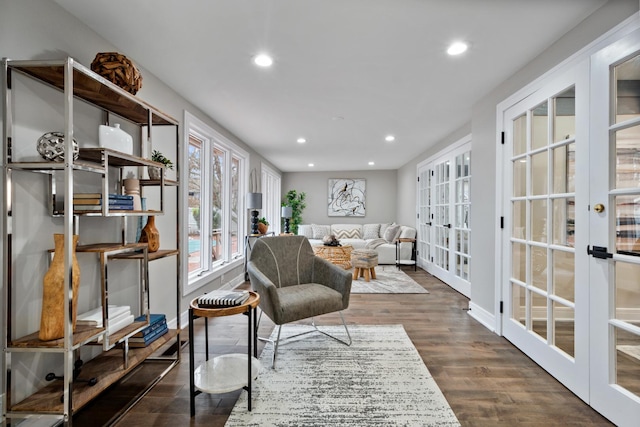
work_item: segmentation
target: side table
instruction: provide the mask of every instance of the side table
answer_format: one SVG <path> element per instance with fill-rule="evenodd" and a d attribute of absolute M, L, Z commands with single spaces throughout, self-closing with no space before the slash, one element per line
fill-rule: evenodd
<path fill-rule="evenodd" d="M 190 392 L 190 411 L 192 418 L 195 414 L 195 397 L 203 392 L 216 394 L 229 392 L 242 388 L 248 391 L 248 410 L 251 411 L 251 400 L 252 380 L 256 378 L 260 369 L 260 364 L 257 358 L 257 335 L 256 312 L 261 297 L 255 292 L 250 291 L 250 297 L 246 302 L 238 306 L 221 308 L 200 308 L 196 298 L 191 301 L 189 311 Z M 246 315 L 248 319 L 248 347 L 247 354 L 228 354 L 209 359 L 208 318 L 228 316 L 238 314 Z M 205 362 L 196 367 L 194 351 L 194 320 L 203 317 L 205 321 Z"/>
<path fill-rule="evenodd" d="M 416 242 L 416 238 L 398 238 L 395 243 L 396 245 L 396 267 L 400 268 L 400 265 L 414 265 L 414 271 L 417 271 Z M 411 252 L 411 260 L 401 260 L 401 255 L 400 246 L 402 242 L 407 243 L 411 243 L 412 247 Z"/>

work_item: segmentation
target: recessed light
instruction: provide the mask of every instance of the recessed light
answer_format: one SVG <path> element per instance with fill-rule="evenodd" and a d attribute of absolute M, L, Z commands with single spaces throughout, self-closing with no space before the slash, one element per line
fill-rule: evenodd
<path fill-rule="evenodd" d="M 387 135 L 385 138 L 385 139 L 387 142 L 391 142 L 395 140 L 395 137 L 392 135 Z"/>
<path fill-rule="evenodd" d="M 270 67 L 273 63 L 273 59 L 269 55 L 262 53 L 264 54 L 259 54 L 255 56 L 253 60 L 255 64 L 261 67 Z"/>
<path fill-rule="evenodd" d="M 375 165 L 375 162 L 371 161 L 367 163 L 369 164 L 367 165 L 371 166 Z"/>
<path fill-rule="evenodd" d="M 306 143 L 306 139 L 301 137 L 302 138 L 299 138 L 297 139 L 297 143 L 304 144 L 302 143 Z"/>
<path fill-rule="evenodd" d="M 309 163 L 308 166 L 310 167 L 314 167 L 314 164 L 313 163 Z"/>
<path fill-rule="evenodd" d="M 463 53 L 467 50 L 468 46 L 466 43 L 462 42 L 455 42 L 451 44 L 447 50 L 448 55 L 458 55 Z"/>

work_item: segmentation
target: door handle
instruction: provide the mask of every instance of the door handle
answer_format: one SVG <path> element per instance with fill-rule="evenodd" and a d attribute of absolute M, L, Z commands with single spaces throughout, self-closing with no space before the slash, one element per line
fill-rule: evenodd
<path fill-rule="evenodd" d="M 447 225 L 442 225 L 445 227 L 451 229 L 451 224 L 445 224 Z"/>
<path fill-rule="evenodd" d="M 587 250 L 588 255 L 592 255 L 595 258 L 601 259 L 605 259 L 612 258 L 613 254 L 607 252 L 607 248 L 605 247 L 597 246 L 593 246 L 593 250 L 588 245 Z"/>

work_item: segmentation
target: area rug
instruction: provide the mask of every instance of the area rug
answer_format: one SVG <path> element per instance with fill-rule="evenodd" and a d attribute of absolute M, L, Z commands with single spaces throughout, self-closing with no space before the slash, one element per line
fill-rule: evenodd
<path fill-rule="evenodd" d="M 352 284 L 351 293 L 408 293 L 412 294 L 417 293 L 430 293 L 412 279 L 405 273 L 394 265 L 380 265 L 375 267 L 376 275 L 378 277 L 367 282 L 362 277 L 357 280 L 353 280 Z"/>
<path fill-rule="evenodd" d="M 242 392 L 226 423 L 226 427 L 255 426 L 319 426 L 460 426 L 457 418 L 401 325 L 364 326 L 354 325 L 349 327 L 353 343 L 347 346 L 321 334 L 315 333 L 292 339 L 280 345 L 275 369 L 271 368 L 273 345 L 267 345 L 260 358 L 262 371 L 254 382 L 251 413 L 247 409 L 247 392 Z M 306 325 L 284 325 L 282 335 L 291 336 L 311 328 Z M 346 336 L 343 326 L 330 326 L 322 329 L 339 337 Z M 275 338 L 276 328 L 271 338 Z"/>

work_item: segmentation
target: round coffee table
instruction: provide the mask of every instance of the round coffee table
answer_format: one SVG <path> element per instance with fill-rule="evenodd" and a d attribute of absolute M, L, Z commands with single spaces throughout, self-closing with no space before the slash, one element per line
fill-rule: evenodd
<path fill-rule="evenodd" d="M 314 254 L 328 261 L 345 269 L 349 269 L 352 267 L 351 262 L 351 253 L 353 248 L 352 245 L 333 246 L 321 245 L 317 245 L 313 246 Z"/>

